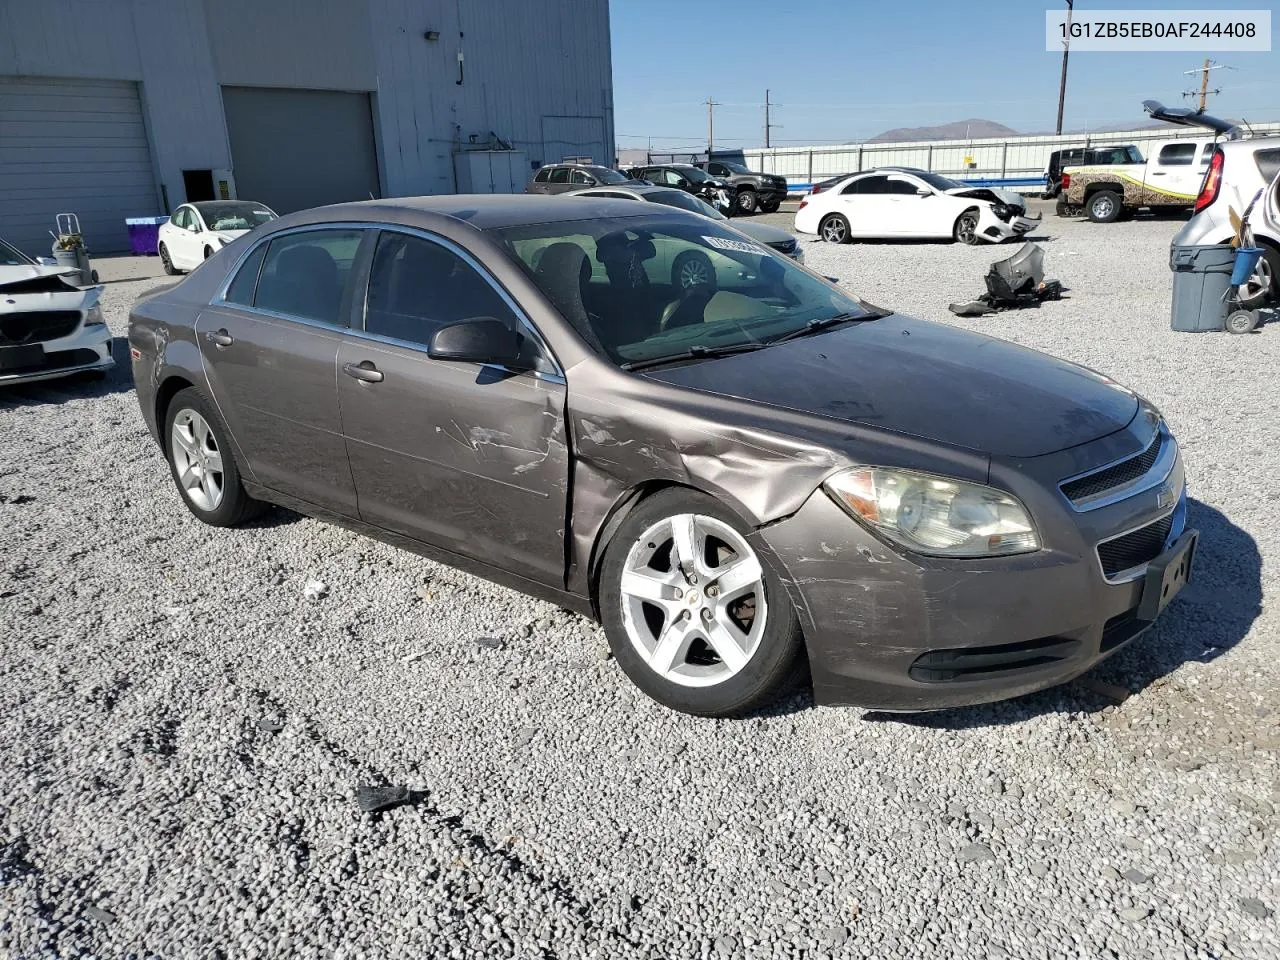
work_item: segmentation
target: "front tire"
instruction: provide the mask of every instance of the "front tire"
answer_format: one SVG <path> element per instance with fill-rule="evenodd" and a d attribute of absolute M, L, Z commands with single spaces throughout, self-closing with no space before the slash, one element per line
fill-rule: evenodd
<path fill-rule="evenodd" d="M 1264 252 L 1257 265 L 1253 274 L 1246 283 L 1236 288 L 1240 309 L 1253 310 L 1266 305 L 1276 299 L 1280 291 L 1280 252 L 1264 245 Z"/>
<path fill-rule="evenodd" d="M 174 395 L 165 413 L 164 426 L 165 450 L 173 479 L 186 506 L 201 521 L 212 526 L 225 527 L 236 526 L 257 515 L 265 508 L 265 504 L 252 499 L 244 489 L 232 449 L 229 433 L 213 404 L 194 388 L 186 388 Z"/>
<path fill-rule="evenodd" d="M 175 275 L 179 272 L 174 266 L 166 246 L 163 242 L 158 245 L 158 251 L 165 274 L 171 276 Z"/>
<path fill-rule="evenodd" d="M 607 547 L 600 574 L 599 595 L 603 623 L 615 658 L 634 684 L 647 695 L 671 709 L 700 716 L 735 716 L 763 706 L 775 700 L 799 672 L 802 640 L 798 619 L 782 584 L 765 559 L 750 545 L 745 528 L 729 510 L 712 498 L 688 489 L 668 489 L 652 496 L 629 515 Z"/>
<path fill-rule="evenodd" d="M 975 210 L 967 210 L 958 217 L 953 227 L 953 237 L 956 242 L 968 245 L 976 245 L 979 241 L 978 233 L 979 213 Z"/>
<path fill-rule="evenodd" d="M 1119 219 L 1123 211 L 1122 198 L 1116 192 L 1109 190 L 1100 190 L 1093 194 L 1087 202 L 1087 213 L 1090 220 L 1096 223 L 1112 223 Z"/>
<path fill-rule="evenodd" d="M 743 214 L 748 215 L 756 213 L 759 208 L 759 201 L 757 193 L 753 190 L 748 188 L 740 191 L 737 196 L 736 200 L 738 211 Z"/>
<path fill-rule="evenodd" d="M 819 234 L 825 242 L 841 244 L 851 242 L 851 232 L 848 220 L 842 214 L 831 214 L 822 220 L 819 226 Z"/>

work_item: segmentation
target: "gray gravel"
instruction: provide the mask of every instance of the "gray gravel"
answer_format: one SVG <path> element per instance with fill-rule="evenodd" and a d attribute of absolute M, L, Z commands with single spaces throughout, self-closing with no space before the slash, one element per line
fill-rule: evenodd
<path fill-rule="evenodd" d="M 1082 682 L 1006 704 L 908 719 L 814 706 L 802 696 L 751 720 L 715 723 L 666 712 L 637 693 L 605 656 L 601 630 L 580 618 L 327 525 L 276 511 L 245 531 L 211 531 L 187 516 L 141 423 L 123 369 L 104 384 L 69 382 L 0 392 L 0 956 L 497 957 L 1257 958 L 1280 956 L 1280 863 L 1275 835 L 1280 794 L 1277 603 L 1280 323 L 1248 338 L 1168 332 L 1170 220 L 1099 226 L 1047 218 L 1049 271 L 1071 288 L 1071 300 L 963 324 L 1101 368 L 1158 402 L 1183 443 L 1202 542 L 1197 581 L 1147 638 L 1097 670 L 1091 679 L 1132 694 L 1118 699 Z M 808 245 L 809 262 L 874 301 L 948 322 L 947 302 L 978 294 L 986 266 L 1006 250 L 939 245 Z M 156 280 L 111 283 L 103 301 L 115 333 L 123 334 L 128 302 Z M 405 786 L 406 803 L 380 813 L 361 813 L 354 798 L 360 786 Z"/>

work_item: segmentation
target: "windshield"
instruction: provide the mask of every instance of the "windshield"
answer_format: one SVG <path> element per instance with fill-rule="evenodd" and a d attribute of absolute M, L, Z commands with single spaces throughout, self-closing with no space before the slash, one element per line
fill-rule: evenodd
<path fill-rule="evenodd" d="M 0 239 L 0 265 L 10 266 L 25 265 L 31 265 L 35 262 L 24 254 L 4 241 Z"/>
<path fill-rule="evenodd" d="M 924 181 L 936 190 L 943 191 L 959 188 L 964 188 L 966 185 L 954 180 L 938 174 L 926 172 L 913 173 L 913 175 Z"/>
<path fill-rule="evenodd" d="M 208 229 L 212 231 L 221 231 L 248 230 L 278 218 L 276 214 L 264 205 L 250 202 L 233 201 L 201 202 L 192 205 L 198 210 Z"/>
<path fill-rule="evenodd" d="M 602 184 L 611 185 L 616 185 L 628 183 L 629 179 L 619 172 L 609 168 L 601 167 L 589 167 L 585 169 Z"/>
<path fill-rule="evenodd" d="M 692 182 L 697 183 L 703 183 L 715 179 L 704 171 L 699 168 L 693 167 L 672 167 L 675 170 Z"/>
<path fill-rule="evenodd" d="M 875 316 L 864 304 L 783 257 L 711 221 L 675 211 L 656 211 L 651 215 L 514 226 L 494 231 L 507 251 L 594 350 L 618 364 L 636 364 L 668 357 L 687 359 L 690 352 L 713 351 L 761 345 L 805 328 L 809 323 L 844 316 Z"/>
<path fill-rule="evenodd" d="M 750 174 L 753 172 L 742 163 L 721 161 L 718 161 L 727 169 L 734 173 L 741 174 Z"/>
<path fill-rule="evenodd" d="M 719 212 L 700 198 L 686 192 L 675 190 L 657 191 L 645 196 L 648 201 L 682 209 L 716 220 L 723 221 L 728 219 Z"/>

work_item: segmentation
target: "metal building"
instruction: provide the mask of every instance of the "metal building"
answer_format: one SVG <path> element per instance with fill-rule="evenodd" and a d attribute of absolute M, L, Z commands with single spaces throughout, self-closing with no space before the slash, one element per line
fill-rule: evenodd
<path fill-rule="evenodd" d="M 538 163 L 575 155 L 611 164 L 614 144 L 608 0 L 0 0 L 0 235 L 30 253 L 48 254 L 55 213 L 76 211 L 94 254 L 128 249 L 125 217 L 167 214 L 179 203 L 229 194 L 266 203 L 279 212 L 364 197 L 519 190 Z"/>

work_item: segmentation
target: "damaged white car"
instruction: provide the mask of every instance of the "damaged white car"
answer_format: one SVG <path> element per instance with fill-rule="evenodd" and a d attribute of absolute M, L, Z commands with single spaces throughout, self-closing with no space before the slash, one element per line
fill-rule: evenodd
<path fill-rule="evenodd" d="M 77 287 L 67 275 L 68 267 L 40 264 L 0 239 L 0 385 L 37 381 L 81 373 L 101 375 L 113 367 L 112 339 L 99 304 L 102 286 Z"/>
<path fill-rule="evenodd" d="M 1025 199 L 1014 192 L 964 184 L 932 172 L 911 168 L 881 168 L 852 175 L 820 193 L 804 198 L 794 220 L 797 232 L 820 235 L 827 242 L 844 243 L 856 239 L 911 239 L 950 238 L 965 244 L 998 243 L 1027 234 L 1039 224 L 1040 214 L 1028 215 Z"/>

